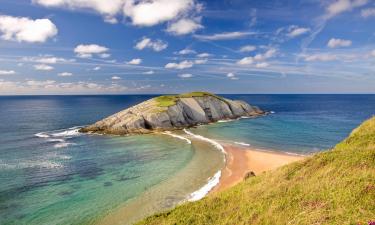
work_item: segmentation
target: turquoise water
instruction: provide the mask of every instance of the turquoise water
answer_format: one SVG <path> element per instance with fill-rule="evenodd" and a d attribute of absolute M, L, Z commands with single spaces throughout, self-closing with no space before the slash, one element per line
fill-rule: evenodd
<path fill-rule="evenodd" d="M 75 132 L 78 126 L 89 124 L 125 108 L 145 100 L 153 96 L 25 96 L 23 97 L 0 97 L 0 197 L 0 224 L 85 224 L 94 222 L 109 213 L 130 214 L 135 219 L 164 208 L 173 206 L 188 197 L 190 193 L 203 185 L 222 165 L 220 153 L 208 144 L 195 141 L 190 145 L 185 141 L 165 135 L 150 135 L 123 137 L 115 136 L 81 135 Z M 375 112 L 375 95 L 229 95 L 234 99 L 241 99 L 275 113 L 255 119 L 246 119 L 225 123 L 218 123 L 193 129 L 190 131 L 204 136 L 226 141 L 246 143 L 256 147 L 300 153 L 314 152 L 332 147 L 350 133 L 350 131 Z"/>

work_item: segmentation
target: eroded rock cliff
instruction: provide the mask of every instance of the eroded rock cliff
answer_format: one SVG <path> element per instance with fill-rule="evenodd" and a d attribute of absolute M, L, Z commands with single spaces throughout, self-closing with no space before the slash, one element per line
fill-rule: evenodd
<path fill-rule="evenodd" d="M 88 132 L 108 134 L 117 134 L 121 135 L 130 134 L 138 134 L 178 129 L 195 126 L 201 124 L 206 124 L 226 119 L 236 119 L 244 116 L 249 117 L 253 117 L 261 115 L 265 113 L 256 106 L 252 106 L 243 101 L 226 99 L 219 96 L 204 92 L 194 92 L 180 95 L 168 96 L 162 96 L 151 99 L 117 113 L 84 128 L 79 131 L 84 132 Z"/>

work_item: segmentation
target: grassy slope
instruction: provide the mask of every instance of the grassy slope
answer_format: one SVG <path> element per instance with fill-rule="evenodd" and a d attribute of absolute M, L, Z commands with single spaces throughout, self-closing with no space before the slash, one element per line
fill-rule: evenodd
<path fill-rule="evenodd" d="M 181 205 L 171 211 L 155 215 L 140 222 L 139 224 L 294 224 L 366 224 L 370 220 L 375 221 L 375 116 L 354 130 L 348 138 L 340 143 L 332 150 L 317 154 L 303 161 L 291 164 L 270 172 L 251 178 L 224 192 L 214 196 L 210 196 L 200 201 Z"/>
<path fill-rule="evenodd" d="M 177 95 L 166 95 L 157 97 L 154 99 L 158 102 L 158 106 L 161 107 L 166 107 L 175 105 L 177 100 L 180 98 L 186 98 L 197 97 L 210 96 L 218 98 L 222 100 L 224 99 L 216 95 L 206 92 L 190 92 L 192 93 L 188 93 Z"/>

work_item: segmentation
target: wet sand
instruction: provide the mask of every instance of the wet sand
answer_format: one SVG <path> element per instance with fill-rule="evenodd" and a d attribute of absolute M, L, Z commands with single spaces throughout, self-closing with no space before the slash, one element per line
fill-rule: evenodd
<path fill-rule="evenodd" d="M 280 152 L 268 151 L 263 151 L 251 148 L 252 147 L 242 147 L 234 145 L 225 144 L 224 147 L 227 154 L 227 160 L 225 168 L 222 171 L 222 175 L 219 183 L 211 192 L 211 194 L 219 192 L 231 187 L 242 181 L 248 172 L 253 171 L 257 176 L 263 172 L 272 170 L 287 164 L 293 162 L 304 159 L 305 156 L 292 155 Z"/>

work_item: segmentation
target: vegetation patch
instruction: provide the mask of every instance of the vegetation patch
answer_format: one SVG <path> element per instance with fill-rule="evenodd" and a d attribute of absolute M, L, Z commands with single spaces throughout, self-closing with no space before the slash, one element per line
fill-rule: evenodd
<path fill-rule="evenodd" d="M 301 162 L 297 162 L 246 180 L 232 188 L 216 195 L 209 196 L 199 201 L 181 205 L 170 211 L 152 216 L 137 224 L 251 224 L 338 224 L 368 224 L 375 219 L 375 116 L 354 130 L 350 136 L 331 150 L 317 154 Z"/>
<path fill-rule="evenodd" d="M 183 98 L 202 97 L 209 96 L 214 97 L 220 100 L 225 101 L 226 101 L 225 99 L 221 97 L 211 93 L 207 92 L 189 92 L 191 93 L 187 93 L 176 95 L 165 95 L 154 98 L 155 100 L 158 104 L 157 106 L 162 107 L 167 107 L 175 105 L 178 99 Z"/>

